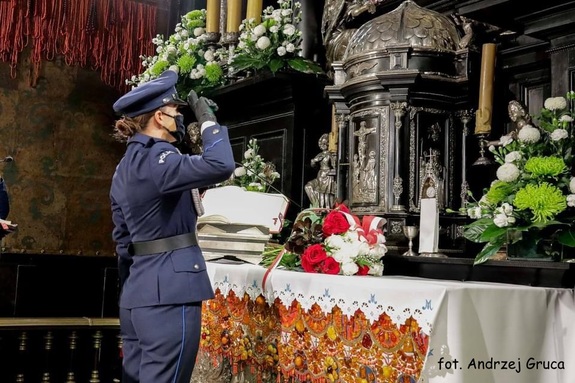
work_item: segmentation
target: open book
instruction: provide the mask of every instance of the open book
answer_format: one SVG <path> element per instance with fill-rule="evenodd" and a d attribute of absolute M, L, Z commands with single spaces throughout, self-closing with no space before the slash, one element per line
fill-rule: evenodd
<path fill-rule="evenodd" d="M 216 188 L 209 189 L 205 192 L 202 200 L 205 210 L 205 214 L 198 219 L 198 223 L 220 223 L 265 226 L 269 228 L 270 233 L 279 233 L 282 229 L 285 216 L 289 203 L 287 197 L 282 194 L 266 193 L 247 191 L 239 186 L 225 186 Z"/>

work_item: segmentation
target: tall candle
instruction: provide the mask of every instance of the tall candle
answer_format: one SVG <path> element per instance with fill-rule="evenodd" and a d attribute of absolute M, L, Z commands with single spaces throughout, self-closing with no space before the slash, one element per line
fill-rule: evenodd
<path fill-rule="evenodd" d="M 206 23 L 206 32 L 210 33 L 211 32 L 215 32 L 215 33 L 219 32 L 220 5 L 220 0 L 207 0 Z"/>
<path fill-rule="evenodd" d="M 494 77 L 496 44 L 492 43 L 488 43 L 482 45 L 482 55 L 480 79 L 479 103 L 476 115 L 476 119 L 475 134 L 487 134 L 491 132 L 491 127 L 493 104 L 493 87 Z"/>
<path fill-rule="evenodd" d="M 261 21 L 261 16 L 262 12 L 263 0 L 248 0 L 247 5 L 246 19 L 248 19 L 248 20 L 253 18 L 258 25 Z"/>
<path fill-rule="evenodd" d="M 227 0 L 227 19 L 226 32 L 239 32 L 239 27 L 241 20 L 242 0 Z"/>

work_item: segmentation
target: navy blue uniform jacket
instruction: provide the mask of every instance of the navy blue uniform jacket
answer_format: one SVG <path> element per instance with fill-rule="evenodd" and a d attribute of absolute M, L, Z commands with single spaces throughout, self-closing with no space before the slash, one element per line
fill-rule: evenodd
<path fill-rule="evenodd" d="M 197 246 L 157 254 L 132 256 L 127 252 L 130 243 L 159 239 L 196 231 L 197 218 L 190 189 L 209 186 L 228 179 L 235 166 L 226 128 L 217 124 L 206 128 L 202 134 L 204 151 L 202 155 L 183 155 L 169 142 L 137 133 L 129 140 L 125 155 L 119 163 L 113 176 L 110 194 L 114 227 L 113 233 L 118 259 L 121 288 L 120 307 L 128 309 L 138 307 L 196 302 L 213 298 L 213 293 L 201 249 Z"/>

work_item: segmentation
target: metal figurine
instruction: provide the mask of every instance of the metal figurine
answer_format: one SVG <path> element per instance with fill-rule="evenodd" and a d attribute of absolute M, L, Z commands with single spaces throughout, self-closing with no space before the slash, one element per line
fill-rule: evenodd
<path fill-rule="evenodd" d="M 329 135 L 326 133 L 321 136 L 317 144 L 322 151 L 311 160 L 311 166 L 319 165 L 317 177 L 306 184 L 304 188 L 312 207 L 329 208 L 333 207 L 335 200 L 335 192 L 336 182 L 335 177 L 336 173 L 335 169 L 336 165 L 336 153 L 328 151 L 328 147 Z"/>

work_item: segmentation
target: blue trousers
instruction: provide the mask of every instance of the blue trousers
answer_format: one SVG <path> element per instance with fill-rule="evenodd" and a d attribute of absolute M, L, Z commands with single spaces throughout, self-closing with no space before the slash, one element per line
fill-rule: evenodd
<path fill-rule="evenodd" d="M 201 330 L 201 302 L 182 305 L 155 306 L 129 309 L 120 308 L 120 324 L 123 343 L 123 378 L 122 383 L 189 383 L 194 366 L 198 350 Z"/>

